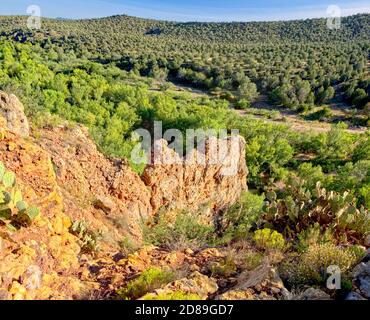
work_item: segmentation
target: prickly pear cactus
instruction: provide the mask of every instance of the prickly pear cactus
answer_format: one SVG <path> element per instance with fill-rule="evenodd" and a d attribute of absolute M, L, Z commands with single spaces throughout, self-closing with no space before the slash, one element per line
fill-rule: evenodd
<path fill-rule="evenodd" d="M 26 227 L 31 225 L 33 220 L 40 214 L 39 209 L 35 207 L 29 207 L 27 203 L 23 199 L 21 191 L 16 188 L 16 178 L 14 173 L 10 171 L 6 171 L 4 164 L 0 161 L 0 224 L 4 224 L 12 231 L 16 230 L 22 227 Z"/>
<path fill-rule="evenodd" d="M 356 208 L 356 198 L 348 192 L 341 194 L 331 191 L 329 192 L 318 183 L 312 194 L 298 183 L 293 183 L 288 186 L 285 194 L 279 199 L 273 191 L 266 194 L 267 200 L 264 209 L 263 220 L 266 226 L 272 226 L 277 230 L 285 234 L 289 238 L 293 238 L 302 231 L 318 223 L 323 230 L 330 229 L 334 230 L 338 238 L 345 236 L 349 242 L 362 243 L 366 237 L 370 232 L 370 212 L 365 208 Z"/>

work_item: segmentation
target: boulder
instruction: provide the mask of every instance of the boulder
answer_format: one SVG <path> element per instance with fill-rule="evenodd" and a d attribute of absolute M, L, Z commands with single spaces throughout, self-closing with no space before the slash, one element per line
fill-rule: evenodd
<path fill-rule="evenodd" d="M 215 299 L 219 300 L 273 300 L 290 299 L 291 295 L 284 285 L 276 270 L 272 267 L 267 265 L 263 265 L 252 271 L 245 271 L 238 277 L 236 285 L 228 291 L 220 295 Z"/>
<path fill-rule="evenodd" d="M 356 292 L 351 292 L 346 296 L 345 300 L 359 301 L 366 300 L 367 300 L 358 293 Z"/>
<path fill-rule="evenodd" d="M 196 271 L 191 274 L 190 276 L 173 282 L 169 284 L 162 289 L 158 289 L 152 293 L 145 295 L 142 299 L 148 300 L 155 299 L 156 296 L 161 295 L 167 296 L 172 294 L 178 292 L 195 295 L 202 299 L 202 300 L 206 300 L 210 295 L 218 291 L 218 286 L 216 280 L 208 277 Z"/>
<path fill-rule="evenodd" d="M 309 288 L 305 290 L 305 291 L 296 298 L 296 300 L 331 300 L 331 299 L 330 295 L 319 289 L 310 287 L 312 288 Z"/>
<path fill-rule="evenodd" d="M 6 119 L 6 124 L 9 130 L 22 137 L 29 137 L 29 124 L 27 119 L 24 113 L 24 108 L 22 104 L 14 94 L 8 94 L 4 92 L 0 91 L 0 116 Z"/>
<path fill-rule="evenodd" d="M 357 287 L 359 292 L 364 298 L 369 299 L 370 299 L 370 261 L 366 262 L 363 262 L 357 266 L 354 270 L 354 283 L 356 287 Z"/>

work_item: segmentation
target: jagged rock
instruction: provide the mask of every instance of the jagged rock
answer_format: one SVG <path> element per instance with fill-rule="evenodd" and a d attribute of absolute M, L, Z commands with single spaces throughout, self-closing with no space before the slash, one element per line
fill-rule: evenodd
<path fill-rule="evenodd" d="M 51 155 L 57 175 L 57 182 L 62 191 L 64 205 L 69 216 L 74 220 L 87 220 L 93 230 L 104 230 L 103 250 L 110 248 L 118 249 L 118 242 L 127 237 L 131 237 L 133 241 L 140 242 L 142 235 L 142 222 L 152 215 L 152 208 L 150 204 L 150 192 L 138 175 L 123 161 L 116 159 L 108 159 L 98 151 L 94 142 L 90 139 L 87 129 L 81 125 L 71 128 L 63 125 L 56 128 L 43 130 L 38 143 Z"/>
<path fill-rule="evenodd" d="M 152 293 L 146 295 L 141 299 L 145 299 L 149 300 L 152 299 L 156 296 L 161 295 L 169 295 L 175 292 L 181 292 L 187 294 L 194 294 L 204 300 L 208 298 L 210 294 L 214 294 L 218 290 L 218 286 L 216 280 L 208 277 L 196 271 L 192 273 L 189 277 L 181 279 L 169 284 L 162 289 L 158 289 Z"/>
<path fill-rule="evenodd" d="M 228 291 L 220 295 L 215 299 L 219 300 L 265 300 L 288 299 L 291 297 L 290 293 L 285 287 L 277 272 L 273 267 L 267 265 L 263 265 L 252 271 L 245 271 L 238 277 L 236 285 Z"/>
<path fill-rule="evenodd" d="M 107 214 L 111 213 L 115 208 L 116 207 L 113 201 L 109 198 L 104 196 L 98 195 L 94 202 L 94 207 L 103 211 Z"/>
<path fill-rule="evenodd" d="M 366 298 L 366 299 L 370 299 L 370 261 L 367 262 L 363 262 L 357 266 L 354 270 L 354 283 L 357 287 L 362 296 Z"/>
<path fill-rule="evenodd" d="M 299 300 L 331 300 L 331 296 L 319 289 L 313 288 L 312 287 L 307 289 L 295 299 Z"/>
<path fill-rule="evenodd" d="M 243 137 L 238 136 L 224 140 L 219 140 L 215 138 L 210 138 L 206 141 L 204 153 L 200 153 L 195 149 L 185 158 L 181 158 L 176 152 L 169 148 L 165 140 L 160 140 L 155 142 L 153 159 L 153 164 L 147 166 L 142 177 L 147 186 L 152 189 L 151 198 L 151 203 L 155 213 L 162 207 L 169 209 L 185 209 L 189 211 L 197 211 L 202 205 L 209 204 L 212 209 L 207 213 L 202 214 L 202 218 L 207 221 L 213 221 L 215 215 L 236 202 L 239 198 L 242 191 L 247 189 L 246 180 L 248 171 L 247 170 L 245 158 L 245 141 Z M 228 150 L 232 151 L 228 154 L 224 153 L 219 157 L 224 161 L 215 162 L 214 155 L 216 154 L 215 149 L 220 142 L 226 142 Z M 203 163 L 199 161 L 203 158 Z M 227 170 L 231 168 L 236 170 Z"/>
<path fill-rule="evenodd" d="M 141 272 L 148 268 L 149 268 L 152 263 L 152 255 L 151 255 L 157 248 L 154 246 L 147 246 L 131 254 L 126 258 L 119 260 L 117 264 L 125 269 L 126 271 L 131 272 Z"/>
<path fill-rule="evenodd" d="M 0 116 L 5 118 L 8 129 L 13 132 L 22 137 L 29 137 L 29 124 L 27 119 L 24 113 L 24 108 L 22 104 L 14 94 L 8 94 L 4 92 L 0 91 Z"/>

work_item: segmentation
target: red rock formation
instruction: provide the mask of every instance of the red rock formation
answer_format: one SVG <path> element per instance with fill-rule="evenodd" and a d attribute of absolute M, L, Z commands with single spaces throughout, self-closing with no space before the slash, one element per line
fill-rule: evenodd
<path fill-rule="evenodd" d="M 43 130 L 41 137 L 38 142 L 42 147 L 50 153 L 56 173 L 58 184 L 62 191 L 64 204 L 69 216 L 74 220 L 84 220 L 89 222 L 95 230 L 100 230 L 108 235 L 112 243 L 116 244 L 126 236 L 130 236 L 137 240 L 141 238 L 141 223 L 153 214 L 150 202 L 150 194 L 148 189 L 137 174 L 122 160 L 107 158 L 98 151 L 94 142 L 90 139 L 86 128 L 79 126 L 72 128 L 61 126 L 56 128 Z"/>
<path fill-rule="evenodd" d="M 245 142 L 243 138 L 239 136 L 238 137 L 230 138 L 226 141 L 229 152 L 224 152 L 217 163 L 213 162 L 216 150 L 218 150 L 217 145 L 221 140 L 213 138 L 209 139 L 206 143 L 204 153 L 193 150 L 187 158 L 181 159 L 178 154 L 168 147 L 166 141 L 162 140 L 156 142 L 155 146 L 154 159 L 153 164 L 147 167 L 142 177 L 147 186 L 151 187 L 152 191 L 151 196 L 151 202 L 154 212 L 157 212 L 162 206 L 170 210 L 185 209 L 195 211 L 205 204 L 209 204 L 211 209 L 209 219 L 215 215 L 236 202 L 240 196 L 242 191 L 247 189 L 246 179 L 248 174 L 245 158 Z M 234 150 L 230 149 L 233 145 Z"/>

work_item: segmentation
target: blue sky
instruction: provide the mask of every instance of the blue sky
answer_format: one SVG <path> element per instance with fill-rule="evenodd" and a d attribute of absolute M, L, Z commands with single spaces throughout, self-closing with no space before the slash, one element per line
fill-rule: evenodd
<path fill-rule="evenodd" d="M 80 18 L 87 18 L 108 16 L 116 14 L 125 14 L 147 18 L 153 18 L 165 20 L 188 21 L 250 21 L 273 20 L 283 20 L 322 17 L 327 17 L 326 9 L 330 5 L 340 6 L 343 16 L 357 13 L 370 12 L 370 0 L 356 0 L 294 0 L 287 0 L 283 1 L 269 0 L 265 1 L 259 0 L 189 0 L 185 1 L 173 0 L 65 0 L 61 1 L 43 0 L 0 0 L 0 15 L 25 14 L 29 5 L 38 5 L 41 9 L 42 16 L 51 17 Z"/>

